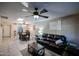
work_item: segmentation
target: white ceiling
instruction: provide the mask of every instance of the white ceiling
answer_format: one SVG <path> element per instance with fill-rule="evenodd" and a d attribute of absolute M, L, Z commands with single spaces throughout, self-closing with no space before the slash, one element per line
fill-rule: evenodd
<path fill-rule="evenodd" d="M 32 9 L 36 7 L 38 7 L 41 11 L 41 9 L 45 8 L 49 11 L 43 15 L 46 15 L 50 17 L 47 19 L 43 18 L 39 18 L 39 20 L 34 20 L 33 17 L 30 17 L 26 18 L 26 20 L 31 21 L 35 21 L 44 20 L 48 20 L 53 18 L 60 17 L 72 14 L 77 13 L 79 12 L 79 3 L 77 2 L 73 3 L 75 2 L 71 3 L 73 2 L 47 2 L 49 3 L 45 2 L 29 2 L 29 5 L 32 7 L 29 9 Z M 25 18 L 23 17 L 31 14 L 28 12 L 24 12 L 21 10 L 25 8 L 26 9 L 25 5 L 24 7 L 20 2 L 0 2 L 0 16 L 6 16 L 10 18 L 8 19 L 15 21 L 19 18 Z"/>
<path fill-rule="evenodd" d="M 24 17 L 24 16 L 29 14 L 24 12 L 23 13 L 22 9 L 25 8 L 22 4 L 18 3 L 13 2 L 15 3 L 12 2 L 12 3 L 7 2 L 9 3 L 0 3 L 0 15 L 2 16 L 6 16 L 11 20 L 15 20 L 19 18 L 20 17 Z"/>

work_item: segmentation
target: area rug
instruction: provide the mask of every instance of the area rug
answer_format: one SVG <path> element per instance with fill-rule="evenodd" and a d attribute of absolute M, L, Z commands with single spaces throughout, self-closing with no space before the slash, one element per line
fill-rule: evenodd
<path fill-rule="evenodd" d="M 28 48 L 24 48 L 26 49 L 21 50 L 22 55 L 25 56 L 33 56 L 28 52 Z"/>
<path fill-rule="evenodd" d="M 47 49 L 45 49 L 45 56 L 60 56 L 58 54 L 54 53 L 54 52 Z M 25 56 L 33 56 L 28 52 L 28 48 L 24 48 L 26 49 L 21 50 L 22 55 Z"/>

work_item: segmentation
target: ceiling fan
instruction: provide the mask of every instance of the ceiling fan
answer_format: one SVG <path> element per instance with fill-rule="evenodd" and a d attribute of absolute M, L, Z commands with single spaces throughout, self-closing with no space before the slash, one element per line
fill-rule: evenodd
<path fill-rule="evenodd" d="M 32 9 L 29 8 L 29 3 L 25 2 L 20 3 L 28 9 L 24 9 L 26 10 L 30 13 L 32 14 L 30 16 L 33 16 L 35 18 L 44 17 L 42 18 L 47 18 L 49 17 L 41 14 L 48 12 L 46 9 L 42 9 L 40 12 L 36 6 L 34 9 L 30 10 Z M 33 11 L 31 10 L 34 10 L 34 13 Z M 28 17 L 29 17 L 29 16 L 25 16 Z M 30 7 L 31 7 L 31 6 L 30 5 Z"/>
<path fill-rule="evenodd" d="M 34 12 L 33 13 L 32 11 L 30 16 L 32 16 L 35 18 L 43 17 L 44 18 L 48 18 L 48 16 L 40 15 L 47 12 L 49 12 L 45 9 L 40 10 L 42 11 L 38 11 L 38 8 L 34 8 Z M 28 16 L 26 16 L 26 17 L 30 17 Z"/>
<path fill-rule="evenodd" d="M 21 2 L 21 4 L 26 7 L 26 9 L 25 8 L 21 10 L 25 12 L 29 12 L 30 13 L 30 15 L 24 17 L 30 17 L 30 16 L 33 16 L 34 18 L 38 19 L 39 17 L 48 18 L 48 16 L 42 15 L 44 13 L 48 12 L 46 9 L 43 9 L 40 12 L 39 9 L 36 7 L 34 9 L 32 8 L 31 7 L 29 8 L 29 6 L 28 3 L 25 2 Z M 24 24 L 25 25 L 25 23 L 23 22 L 23 19 L 18 19 L 18 23 L 12 23 L 16 25 L 16 24 Z M 31 8 L 31 9 L 30 8 Z"/>
<path fill-rule="evenodd" d="M 38 8 L 33 8 L 36 10 L 33 12 L 33 16 L 41 17 L 46 18 L 48 18 L 48 16 L 40 15 L 43 13 L 49 12 L 45 9 L 44 9 L 39 12 L 38 13 Z"/>

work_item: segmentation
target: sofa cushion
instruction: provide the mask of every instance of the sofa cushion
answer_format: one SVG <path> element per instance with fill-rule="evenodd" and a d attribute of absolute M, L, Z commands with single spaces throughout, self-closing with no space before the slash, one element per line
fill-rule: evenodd
<path fill-rule="evenodd" d="M 55 41 L 56 45 L 61 44 L 64 42 L 60 39 Z"/>

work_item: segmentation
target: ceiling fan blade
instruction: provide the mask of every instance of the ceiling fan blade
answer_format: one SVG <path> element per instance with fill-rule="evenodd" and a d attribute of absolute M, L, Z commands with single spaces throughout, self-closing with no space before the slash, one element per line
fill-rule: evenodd
<path fill-rule="evenodd" d="M 48 16 L 38 15 L 41 17 L 48 18 Z"/>
<path fill-rule="evenodd" d="M 46 9 L 42 9 L 44 10 L 40 11 L 40 14 L 48 12 Z"/>

